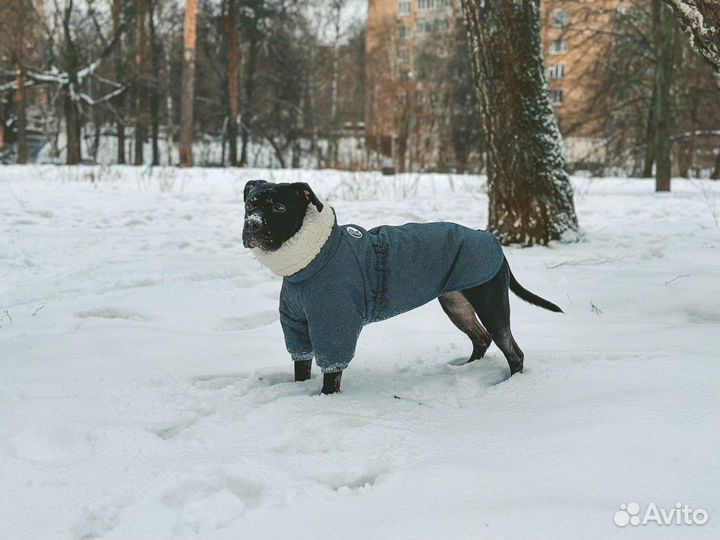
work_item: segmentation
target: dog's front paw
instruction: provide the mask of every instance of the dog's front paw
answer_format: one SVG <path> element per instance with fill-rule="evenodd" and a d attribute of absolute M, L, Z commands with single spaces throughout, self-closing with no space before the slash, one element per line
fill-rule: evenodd
<path fill-rule="evenodd" d="M 323 384 L 321 392 L 323 394 L 332 394 L 340 392 L 341 381 L 342 375 L 342 371 L 337 372 L 324 374 L 323 379 Z"/>

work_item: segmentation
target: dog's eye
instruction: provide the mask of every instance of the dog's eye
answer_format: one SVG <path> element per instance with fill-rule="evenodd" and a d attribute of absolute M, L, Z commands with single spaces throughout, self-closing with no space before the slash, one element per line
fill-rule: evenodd
<path fill-rule="evenodd" d="M 278 213 L 282 213 L 286 211 L 286 207 L 283 204 L 279 203 L 275 203 L 272 207 L 272 211 Z"/>

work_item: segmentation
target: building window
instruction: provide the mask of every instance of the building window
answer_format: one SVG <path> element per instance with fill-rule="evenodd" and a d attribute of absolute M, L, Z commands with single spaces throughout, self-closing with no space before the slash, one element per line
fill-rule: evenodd
<path fill-rule="evenodd" d="M 566 27 L 569 23 L 569 17 L 567 12 L 558 9 L 552 12 L 552 26 L 556 28 L 561 28 Z"/>
<path fill-rule="evenodd" d="M 399 74 L 399 82 L 403 84 L 409 82 L 409 72 L 405 70 L 401 70 Z"/>
<path fill-rule="evenodd" d="M 434 6 L 434 0 L 417 0 L 417 10 L 420 11 L 432 9 Z"/>
<path fill-rule="evenodd" d="M 418 34 L 428 33 L 432 32 L 433 28 L 432 21 L 426 20 L 422 20 L 417 22 L 416 26 L 416 30 Z"/>
<path fill-rule="evenodd" d="M 398 7 L 398 12 L 400 16 L 410 15 L 411 6 L 411 2 L 408 0 L 403 0 L 399 2 Z"/>
<path fill-rule="evenodd" d="M 397 94 L 397 98 L 398 104 L 399 104 L 403 106 L 406 105 L 407 101 L 407 95 L 404 93 L 399 93 Z"/>
<path fill-rule="evenodd" d="M 550 54 L 561 54 L 567 52 L 567 38 L 562 37 L 552 41 L 550 47 Z"/>
<path fill-rule="evenodd" d="M 564 77 L 564 64 L 561 63 L 557 64 L 551 64 L 549 67 L 549 79 L 554 80 L 562 80 Z"/>
<path fill-rule="evenodd" d="M 549 97 L 550 97 L 551 104 L 557 106 L 563 103 L 563 89 L 550 89 Z"/>
<path fill-rule="evenodd" d="M 433 22 L 433 31 L 441 33 L 446 33 L 449 28 L 449 19 L 446 18 L 442 19 L 435 19 Z"/>
<path fill-rule="evenodd" d="M 398 57 L 401 62 L 409 62 L 410 60 L 410 50 L 407 48 L 400 48 L 398 51 Z"/>
<path fill-rule="evenodd" d="M 409 39 L 410 35 L 410 30 L 409 26 L 403 25 L 402 25 L 398 27 L 398 37 L 400 40 L 404 40 Z"/>

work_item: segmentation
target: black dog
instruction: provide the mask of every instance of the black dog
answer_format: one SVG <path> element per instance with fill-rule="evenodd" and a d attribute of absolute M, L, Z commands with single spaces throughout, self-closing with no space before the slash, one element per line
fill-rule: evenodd
<path fill-rule="evenodd" d="M 263 181 L 250 181 L 245 188 L 244 246 L 252 249 L 259 260 L 283 278 L 280 306 L 281 322 L 287 348 L 295 362 L 295 381 L 309 379 L 313 357 L 324 372 L 322 393 L 333 393 L 339 391 L 342 372 L 354 355 L 355 345 L 362 326 L 410 310 L 436 298 L 454 325 L 470 338 L 473 348 L 468 362 L 482 358 L 491 342 L 495 342 L 507 359 L 511 374 L 522 372 L 524 355 L 512 336 L 510 328 L 508 289 L 526 301 L 552 311 L 563 312 L 558 306 L 524 289 L 513 277 L 498 241 L 491 234 L 450 223 L 410 224 L 398 227 L 381 226 L 368 231 L 358 226 L 338 226 L 332 208 L 321 201 L 306 183 L 276 184 Z"/>

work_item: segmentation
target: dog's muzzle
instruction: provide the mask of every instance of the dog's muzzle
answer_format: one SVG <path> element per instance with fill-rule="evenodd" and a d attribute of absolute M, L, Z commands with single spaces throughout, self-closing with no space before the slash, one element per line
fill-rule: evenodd
<path fill-rule="evenodd" d="M 262 245 L 263 243 L 262 232 L 265 225 L 264 221 L 258 214 L 251 214 L 245 218 L 242 237 L 244 247 L 249 248 L 254 248 Z"/>

